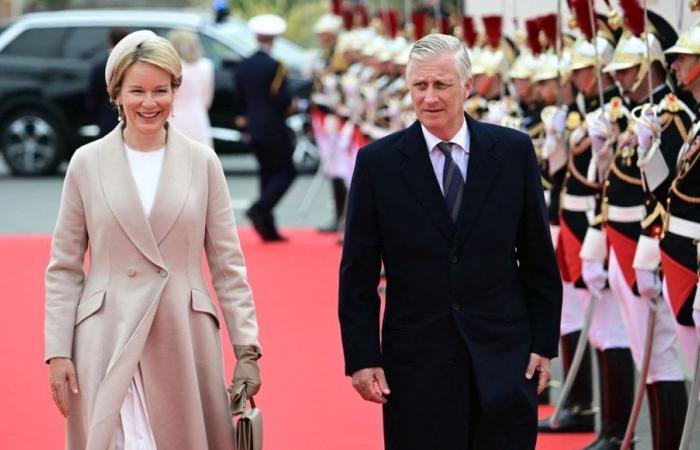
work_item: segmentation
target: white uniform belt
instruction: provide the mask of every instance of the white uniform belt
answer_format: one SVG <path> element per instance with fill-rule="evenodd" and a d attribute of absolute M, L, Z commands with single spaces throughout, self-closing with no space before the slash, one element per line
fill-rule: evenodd
<path fill-rule="evenodd" d="M 606 214 L 606 218 L 611 221 L 628 223 L 629 222 L 641 222 L 646 217 L 646 210 L 644 205 L 630 206 L 625 207 L 612 205 L 607 205 Z"/>
<path fill-rule="evenodd" d="M 593 196 L 580 196 L 568 194 L 563 194 L 561 200 L 562 208 L 569 211 L 580 212 L 585 212 L 594 209 L 596 204 L 595 197 Z"/>
<path fill-rule="evenodd" d="M 695 222 L 684 219 L 678 217 L 670 216 L 668 224 L 668 231 L 674 234 L 685 237 L 691 239 L 696 240 L 700 239 L 700 223 Z"/>

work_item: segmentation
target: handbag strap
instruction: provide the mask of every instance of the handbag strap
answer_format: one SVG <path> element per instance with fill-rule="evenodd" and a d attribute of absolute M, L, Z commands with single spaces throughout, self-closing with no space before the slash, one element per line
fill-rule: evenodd
<path fill-rule="evenodd" d="M 236 397 L 240 397 L 240 401 L 242 409 L 234 413 L 234 415 L 239 415 L 244 413 L 246 409 L 247 403 L 249 401 L 252 408 L 256 408 L 256 404 L 253 397 L 248 398 L 245 389 L 245 385 L 242 385 L 237 391 L 232 393 L 233 396 L 231 404 L 239 402 L 235 401 Z"/>

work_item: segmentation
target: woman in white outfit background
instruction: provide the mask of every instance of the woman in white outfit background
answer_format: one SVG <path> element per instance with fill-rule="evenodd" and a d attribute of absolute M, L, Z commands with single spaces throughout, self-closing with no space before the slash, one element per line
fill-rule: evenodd
<path fill-rule="evenodd" d="M 182 83 L 175 96 L 173 107 L 173 115 L 170 122 L 189 138 L 213 148 L 213 142 L 208 112 L 213 100 L 215 86 L 214 69 L 212 61 L 203 56 L 203 50 L 195 33 L 185 30 L 176 30 L 169 33 L 168 38 L 182 60 Z"/>

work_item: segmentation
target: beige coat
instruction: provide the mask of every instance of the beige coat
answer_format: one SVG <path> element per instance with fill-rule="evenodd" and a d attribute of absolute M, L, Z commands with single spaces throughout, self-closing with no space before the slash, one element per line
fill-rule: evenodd
<path fill-rule="evenodd" d="M 67 423 L 67 449 L 106 450 L 114 432 L 123 399 L 139 362 L 142 372 L 150 422 L 158 449 L 209 450 L 234 448 L 232 420 L 228 408 L 217 312 L 204 280 L 201 263 L 205 250 L 215 289 L 232 343 L 238 345 L 259 345 L 254 305 L 234 220 L 227 184 L 218 158 L 212 150 L 187 138 L 171 126 L 168 132 L 164 161 L 152 213 L 146 218 L 127 162 L 119 127 L 103 138 L 78 149 L 68 166 L 46 279 L 45 358 L 71 357 L 76 366 L 80 395 L 70 395 L 70 413 Z M 87 276 L 83 272 L 83 259 L 88 248 L 91 262 Z"/>

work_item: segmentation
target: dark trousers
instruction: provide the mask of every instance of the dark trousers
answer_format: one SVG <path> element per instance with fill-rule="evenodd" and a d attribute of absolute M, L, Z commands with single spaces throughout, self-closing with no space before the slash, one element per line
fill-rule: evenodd
<path fill-rule="evenodd" d="M 258 201 L 251 207 L 271 215 L 273 209 L 286 192 L 292 183 L 296 175 L 296 170 L 293 163 L 292 156 L 293 149 L 287 148 L 280 148 L 279 144 L 263 142 L 253 142 L 252 146 L 259 164 L 260 174 L 260 196 Z"/>
<path fill-rule="evenodd" d="M 404 335 L 401 331 L 385 330 L 384 351 L 384 366 L 391 394 L 383 408 L 384 442 L 387 450 L 534 450 L 537 430 L 536 379 L 524 380 L 525 369 L 508 367 L 503 370 L 513 371 L 513 383 L 505 389 L 489 393 L 488 398 L 482 398 L 477 382 L 488 384 L 488 369 L 477 375 L 473 358 L 455 324 L 451 321 L 434 334 L 440 345 L 431 351 L 425 351 L 421 337 Z M 397 344 L 404 350 L 398 353 Z"/>

